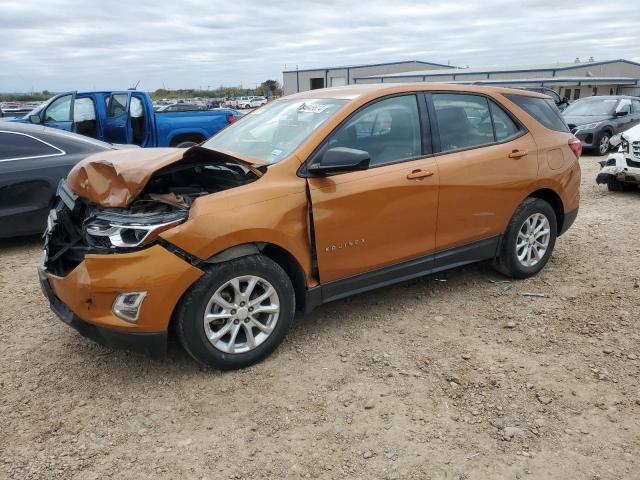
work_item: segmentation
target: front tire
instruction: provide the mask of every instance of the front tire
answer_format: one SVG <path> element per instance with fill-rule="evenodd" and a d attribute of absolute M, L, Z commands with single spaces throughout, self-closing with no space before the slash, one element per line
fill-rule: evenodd
<path fill-rule="evenodd" d="M 293 287 L 287 273 L 276 263 L 263 255 L 251 255 L 211 266 L 183 297 L 176 315 L 176 328 L 179 340 L 187 352 L 197 361 L 205 365 L 223 370 L 244 368 L 262 360 L 272 353 L 285 338 L 293 322 L 295 311 L 295 296 Z"/>
<path fill-rule="evenodd" d="M 551 256 L 557 236 L 557 222 L 555 212 L 549 203 L 541 199 L 528 197 L 517 209 L 508 225 L 502 241 L 500 252 L 494 263 L 496 270 L 508 276 L 521 279 L 535 275 L 545 266 Z"/>

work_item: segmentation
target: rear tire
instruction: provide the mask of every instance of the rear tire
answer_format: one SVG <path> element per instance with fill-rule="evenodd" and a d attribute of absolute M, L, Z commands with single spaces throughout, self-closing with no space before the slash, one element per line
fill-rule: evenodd
<path fill-rule="evenodd" d="M 500 252 L 494 263 L 496 270 L 510 277 L 521 279 L 535 275 L 546 265 L 553 251 L 557 235 L 557 221 L 555 212 L 549 203 L 541 199 L 530 197 L 523 201 L 514 214 L 509 223 L 502 240 Z"/>
<path fill-rule="evenodd" d="M 197 361 L 207 366 L 223 370 L 240 369 L 261 361 L 273 352 L 285 338 L 293 322 L 295 311 L 295 296 L 293 286 L 286 272 L 274 261 L 262 255 L 251 255 L 211 266 L 204 274 L 187 292 L 181 301 L 176 314 L 176 329 L 179 340 L 187 352 Z"/>

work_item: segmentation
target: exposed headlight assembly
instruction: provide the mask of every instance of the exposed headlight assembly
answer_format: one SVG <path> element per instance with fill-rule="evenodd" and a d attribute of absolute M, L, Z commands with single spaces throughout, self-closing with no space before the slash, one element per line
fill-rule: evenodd
<path fill-rule="evenodd" d="M 88 243 L 98 247 L 109 248 L 135 248 L 148 243 L 155 239 L 160 233 L 185 221 L 188 216 L 188 211 L 183 210 L 167 212 L 128 214 L 103 210 L 95 213 L 85 221 L 84 228 Z"/>

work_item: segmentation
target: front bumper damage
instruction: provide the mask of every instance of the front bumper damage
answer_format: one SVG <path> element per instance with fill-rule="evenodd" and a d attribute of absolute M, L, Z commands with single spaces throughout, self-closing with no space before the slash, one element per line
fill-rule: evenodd
<path fill-rule="evenodd" d="M 65 323 L 74 328 L 84 336 L 112 348 L 123 347 L 143 352 L 152 356 L 162 355 L 166 349 L 167 332 L 172 313 L 183 294 L 204 272 L 185 259 L 170 251 L 159 240 L 143 248 L 125 252 L 96 252 L 78 239 L 66 250 L 61 249 L 59 237 L 63 234 L 78 200 L 65 186 L 60 186 L 56 208 L 51 213 L 45 235 L 45 247 L 42 264 L 38 269 L 41 287 L 50 304 L 51 308 Z M 145 291 L 144 299 L 134 320 L 127 320 L 115 314 L 114 303 L 122 294 Z"/>
<path fill-rule="evenodd" d="M 629 155 L 622 153 L 612 153 L 606 160 L 599 162 L 602 168 L 596 178 L 596 183 L 601 184 L 607 184 L 611 178 L 624 183 L 640 184 L 640 160 L 636 160 Z"/>

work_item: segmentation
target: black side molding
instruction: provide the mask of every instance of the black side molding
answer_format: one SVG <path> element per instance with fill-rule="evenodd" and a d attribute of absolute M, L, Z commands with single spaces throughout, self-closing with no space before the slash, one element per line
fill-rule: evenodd
<path fill-rule="evenodd" d="M 496 257 L 502 236 L 498 235 L 461 246 L 409 260 L 332 282 L 307 290 L 305 312 L 309 312 L 318 305 L 370 290 L 393 284 L 437 272 Z"/>

